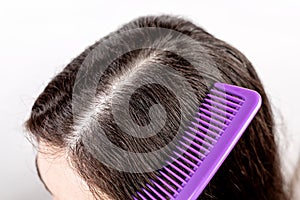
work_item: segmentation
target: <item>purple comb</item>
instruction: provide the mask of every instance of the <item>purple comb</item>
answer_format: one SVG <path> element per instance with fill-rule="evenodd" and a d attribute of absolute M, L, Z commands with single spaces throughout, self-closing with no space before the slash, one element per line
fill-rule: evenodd
<path fill-rule="evenodd" d="M 261 106 L 261 96 L 255 91 L 227 84 L 219 83 L 215 83 L 214 86 L 206 96 L 203 102 L 200 106 L 196 116 L 188 129 L 179 140 L 179 141 L 185 149 L 178 146 L 170 157 L 173 162 L 167 162 L 167 165 L 158 171 L 160 175 L 156 177 L 156 180 L 151 180 L 152 185 L 146 184 L 148 188 L 144 188 L 133 197 L 134 200 L 141 199 L 145 200 L 152 199 L 158 199 L 195 200 L 201 193 L 219 168 L 235 145 Z"/>

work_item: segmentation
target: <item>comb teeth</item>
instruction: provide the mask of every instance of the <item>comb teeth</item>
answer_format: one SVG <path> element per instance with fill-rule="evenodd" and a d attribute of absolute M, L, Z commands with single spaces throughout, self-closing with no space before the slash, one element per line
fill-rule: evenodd
<path fill-rule="evenodd" d="M 196 199 L 229 153 L 260 107 L 261 100 L 259 95 L 254 91 L 225 84 L 216 83 L 206 96 L 199 108 L 191 124 L 179 140 L 182 147 L 177 146 L 173 153 L 170 157 L 172 161 L 166 161 L 167 165 L 158 171 L 159 175 L 156 180 L 151 180 L 153 185 L 147 184 L 147 188 L 142 188 L 142 192 L 137 192 L 135 199 Z"/>

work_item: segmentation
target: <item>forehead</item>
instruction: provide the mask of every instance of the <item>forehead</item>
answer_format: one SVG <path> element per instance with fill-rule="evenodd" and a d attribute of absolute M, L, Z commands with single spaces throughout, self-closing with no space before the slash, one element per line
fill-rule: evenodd
<path fill-rule="evenodd" d="M 70 162 L 67 155 L 63 152 L 58 152 L 57 150 L 50 147 L 41 142 L 39 145 L 39 151 L 37 157 L 37 164 L 39 168 L 40 175 L 48 189 L 53 193 L 54 199 L 73 200 L 90 200 L 94 199 L 87 186 L 83 179 L 78 175 L 73 167 L 71 167 Z"/>

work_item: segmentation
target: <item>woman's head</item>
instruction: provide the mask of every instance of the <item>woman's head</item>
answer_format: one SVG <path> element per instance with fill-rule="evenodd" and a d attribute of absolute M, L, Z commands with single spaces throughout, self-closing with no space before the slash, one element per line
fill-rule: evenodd
<path fill-rule="evenodd" d="M 274 140 L 273 123 L 271 109 L 262 85 L 250 62 L 237 50 L 223 41 L 217 39 L 199 27 L 188 21 L 177 17 L 167 16 L 151 16 L 139 18 L 129 23 L 95 43 L 74 59 L 51 81 L 35 102 L 29 119 L 25 126 L 38 142 L 40 150 L 37 159 L 41 175 L 49 188 L 57 199 L 115 199 L 127 199 L 147 183 L 151 184 L 150 179 L 158 175 L 155 169 L 164 158 L 165 154 L 150 154 L 163 148 L 167 151 L 173 148 L 169 145 L 184 128 L 193 116 L 196 108 L 214 82 L 224 82 L 256 90 L 261 94 L 263 100 L 262 107 L 236 146 L 198 199 L 287 199 L 283 185 L 276 145 Z M 131 157 L 132 154 L 152 155 L 149 157 Z M 111 151 L 109 144 L 116 146 L 121 150 Z"/>

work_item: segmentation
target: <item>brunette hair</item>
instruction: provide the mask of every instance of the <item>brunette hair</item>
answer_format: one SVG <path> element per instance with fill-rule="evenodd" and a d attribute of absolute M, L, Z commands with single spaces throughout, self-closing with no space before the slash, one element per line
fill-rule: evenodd
<path fill-rule="evenodd" d="M 92 152 L 87 150 L 89 145 L 101 149 L 101 142 L 97 139 L 94 126 L 95 122 L 111 142 L 124 150 L 134 152 L 151 152 L 167 145 L 178 132 L 182 118 L 185 125 L 194 114 L 192 105 L 200 103 L 214 82 L 224 82 L 255 90 L 262 95 L 262 107 L 226 160 L 198 199 L 261 199 L 286 200 L 290 198 L 284 187 L 277 147 L 274 137 L 274 124 L 270 104 L 261 82 L 252 65 L 244 55 L 232 46 L 216 38 L 201 28 L 189 21 L 178 17 L 162 15 L 164 16 L 153 16 L 141 17 L 132 21 L 95 43 L 74 59 L 50 82 L 34 103 L 30 117 L 26 123 L 26 128 L 37 141 L 43 141 L 68 153 L 77 172 L 87 183 L 96 198 L 100 198 L 100 191 L 105 193 L 113 199 L 121 200 L 129 199 L 147 183 L 153 185 L 149 180 L 159 175 L 156 171 L 140 173 L 121 171 L 102 163 Z M 166 113 L 166 121 L 162 129 L 154 136 L 146 138 L 140 138 L 127 134 L 119 127 L 114 118 L 112 108 L 116 109 L 122 114 L 124 106 L 129 107 L 131 119 L 123 117 L 123 123 L 129 127 L 132 121 L 141 127 L 151 123 L 150 108 L 155 104 L 162 105 Z M 103 45 L 105 40 L 105 51 L 97 52 L 97 58 L 93 58 L 93 83 L 97 83 L 96 94 L 78 101 L 88 106 L 74 114 L 73 109 L 74 93 L 78 73 L 89 69 L 89 62 L 84 63 L 88 56 L 99 46 Z M 166 87 L 158 83 L 146 84 L 131 92 L 137 82 L 154 76 L 163 79 L 162 70 L 160 66 L 165 66 L 178 72 L 191 86 L 191 90 L 196 98 L 187 98 L 183 100 Z M 201 51 L 193 51 L 188 44 L 180 43 L 178 37 L 171 34 L 165 35 L 154 35 L 149 31 L 143 31 L 142 28 L 159 28 L 176 32 L 193 39 L 201 47 Z M 130 50 L 131 47 L 142 43 L 152 47 Z M 81 134 L 88 135 L 93 138 L 88 144 L 82 141 Z M 97 69 L 105 65 L 107 67 L 101 78 L 97 77 L 98 73 Z M 117 41 L 114 35 L 127 32 L 133 31 Z M 112 59 L 120 49 L 129 49 L 125 53 L 116 58 Z M 181 112 L 182 107 L 181 102 L 190 110 L 190 114 Z M 128 106 L 125 102 L 124 96 L 130 93 L 131 97 Z M 89 94 L 89 85 L 83 81 L 84 90 Z M 138 130 L 128 128 L 138 136 Z M 111 155 L 111 159 L 117 159 L 118 155 Z M 200 59 L 196 64 L 190 61 Z M 212 69 L 218 69 L 218 76 Z M 165 79 L 165 82 L 172 83 L 172 80 Z M 81 119 L 74 124 L 74 118 Z"/>

